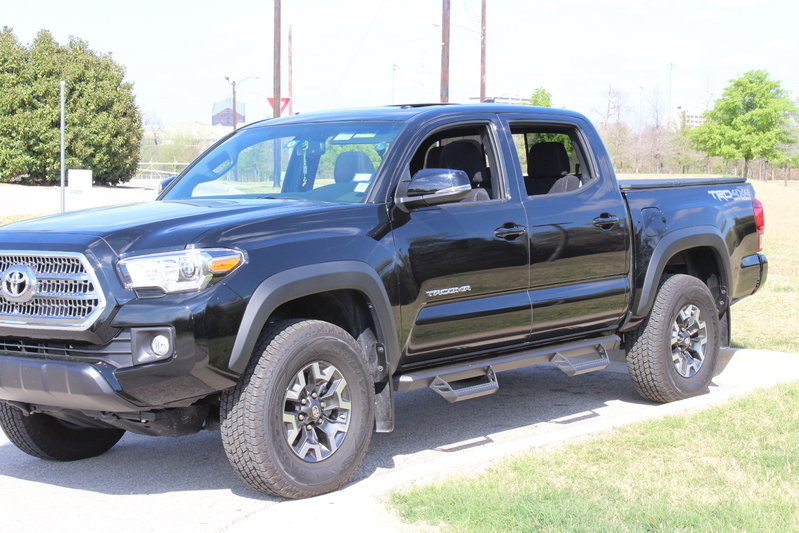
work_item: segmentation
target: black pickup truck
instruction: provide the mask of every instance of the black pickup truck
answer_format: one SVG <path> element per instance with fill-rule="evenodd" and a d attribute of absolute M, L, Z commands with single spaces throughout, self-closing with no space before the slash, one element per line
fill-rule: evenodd
<path fill-rule="evenodd" d="M 224 137 L 166 185 L 155 202 L 88 210 L 21 222 L 0 229 L 0 423 L 11 442 L 25 452 L 49 460 L 76 460 L 107 452 L 127 431 L 158 436 L 184 435 L 204 429 L 220 429 L 226 452 L 236 472 L 255 489 L 286 497 L 306 497 L 332 490 L 347 482 L 363 458 L 373 433 L 393 430 L 395 393 L 429 386 L 450 402 L 495 393 L 499 371 L 550 362 L 571 376 L 607 367 L 609 350 L 625 348 L 631 377 L 643 397 L 663 403 L 706 392 L 720 347 L 729 342 L 731 304 L 756 292 L 766 279 L 768 261 L 760 252 L 764 225 L 763 208 L 744 179 L 616 181 L 611 161 L 595 129 L 583 115 L 563 110 L 485 105 L 412 105 L 300 115 L 253 124 Z"/>

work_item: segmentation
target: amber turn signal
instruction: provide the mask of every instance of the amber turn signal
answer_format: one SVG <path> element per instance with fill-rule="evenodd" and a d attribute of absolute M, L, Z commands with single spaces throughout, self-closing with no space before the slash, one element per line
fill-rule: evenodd
<path fill-rule="evenodd" d="M 242 260 L 242 258 L 238 256 L 227 256 L 229 257 L 224 257 L 212 259 L 209 264 L 209 268 L 212 273 L 216 274 L 229 272 L 240 264 Z"/>

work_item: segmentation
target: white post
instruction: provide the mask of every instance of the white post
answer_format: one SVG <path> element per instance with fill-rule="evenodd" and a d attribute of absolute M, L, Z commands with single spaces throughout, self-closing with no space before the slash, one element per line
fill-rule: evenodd
<path fill-rule="evenodd" d="M 65 81 L 61 80 L 60 83 L 60 185 L 61 189 L 60 204 L 61 213 L 65 213 Z"/>

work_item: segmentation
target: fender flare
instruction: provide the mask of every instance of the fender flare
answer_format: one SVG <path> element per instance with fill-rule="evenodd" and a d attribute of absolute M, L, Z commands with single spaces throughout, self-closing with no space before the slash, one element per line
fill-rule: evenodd
<path fill-rule="evenodd" d="M 644 317 L 648 315 L 654 303 L 659 283 L 666 265 L 671 258 L 678 253 L 688 249 L 700 247 L 709 247 L 715 251 L 721 270 L 720 275 L 722 284 L 730 290 L 729 285 L 731 278 L 730 253 L 725 241 L 713 226 L 692 226 L 694 227 L 683 228 L 667 234 L 660 240 L 651 256 L 642 289 L 634 300 L 631 313 L 633 317 Z"/>
<path fill-rule="evenodd" d="M 239 328 L 230 357 L 228 367 L 239 374 L 243 373 L 249 362 L 258 339 L 269 317 L 280 305 L 301 297 L 334 290 L 356 290 L 363 293 L 368 299 L 378 331 L 374 332 L 378 340 L 385 345 L 386 357 L 391 371 L 398 360 L 398 339 L 389 299 L 382 280 L 370 266 L 360 261 L 336 261 L 297 267 L 274 274 L 259 284 L 248 303 Z"/>

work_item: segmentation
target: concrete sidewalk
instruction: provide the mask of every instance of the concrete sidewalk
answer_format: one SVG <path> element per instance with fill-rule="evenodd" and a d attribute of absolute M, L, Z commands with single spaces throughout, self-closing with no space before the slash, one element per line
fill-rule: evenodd
<path fill-rule="evenodd" d="M 158 182 L 152 180 L 134 180 L 125 184 L 114 186 L 96 186 L 81 192 L 71 192 L 67 187 L 65 195 L 65 204 L 66 212 L 95 207 L 141 202 L 154 200 L 157 195 Z M 2 202 L 0 209 L 0 216 L 17 215 L 23 215 L 40 216 L 59 212 L 61 194 L 59 186 L 28 186 L 9 184 L 0 184 L 0 198 Z"/>
<path fill-rule="evenodd" d="M 114 449 L 100 457 L 73 463 L 52 463 L 33 459 L 16 450 L 0 435 L 0 490 L 4 496 L 0 519 L 0 531 L 108 531 L 160 531 L 168 528 L 171 532 L 258 531 L 298 527 L 312 508 L 326 531 L 403 531 L 411 529 L 385 510 L 382 500 L 390 490 L 459 474 L 476 472 L 509 455 L 562 445 L 637 421 L 673 414 L 691 413 L 760 387 L 799 379 L 799 355 L 749 350 L 724 350 L 719 372 L 708 395 L 660 406 L 639 399 L 621 362 L 613 363 L 608 370 L 570 378 L 548 364 L 499 374 L 500 389 L 495 395 L 450 405 L 428 389 L 397 395 L 397 426 L 394 434 L 376 434 L 355 482 L 335 493 L 300 501 L 281 501 L 258 494 L 244 485 L 227 465 L 217 431 L 173 439 L 127 435 Z"/>

